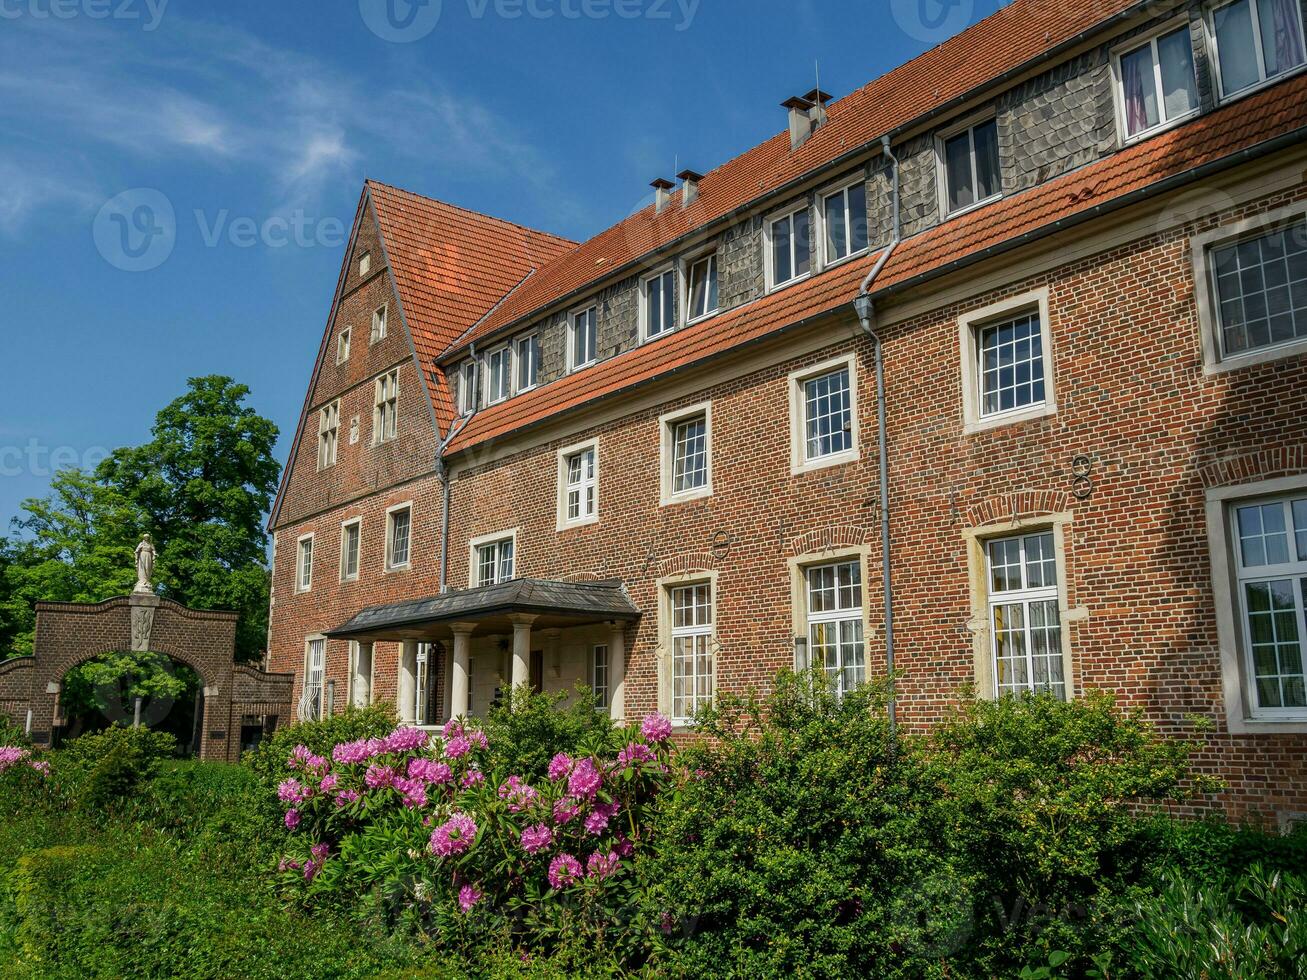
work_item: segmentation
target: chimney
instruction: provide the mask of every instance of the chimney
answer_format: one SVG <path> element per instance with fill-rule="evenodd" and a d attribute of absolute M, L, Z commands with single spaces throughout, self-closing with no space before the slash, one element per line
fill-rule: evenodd
<path fill-rule="evenodd" d="M 673 182 L 664 178 L 658 178 L 650 184 L 656 191 L 655 199 L 656 213 L 660 213 L 667 205 L 670 201 L 670 192 L 674 189 L 675 185 Z"/>
<path fill-rule="evenodd" d="M 682 180 L 682 207 L 688 207 L 698 197 L 699 189 L 699 182 L 703 179 L 703 175 L 688 169 L 678 174 L 678 179 Z"/>
<path fill-rule="evenodd" d="M 796 149 L 803 144 L 810 135 L 813 128 L 813 122 L 811 114 L 814 104 L 807 99 L 795 96 L 782 103 L 782 107 L 789 109 L 789 128 L 792 150 Z"/>
<path fill-rule="evenodd" d="M 810 113 L 813 130 L 825 124 L 827 120 L 826 104 L 833 99 L 831 95 L 817 88 L 804 95 L 803 99 L 813 104 Z"/>

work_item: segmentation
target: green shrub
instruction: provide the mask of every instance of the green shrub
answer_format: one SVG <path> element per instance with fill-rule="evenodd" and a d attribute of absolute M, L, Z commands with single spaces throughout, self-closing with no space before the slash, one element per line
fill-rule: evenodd
<path fill-rule="evenodd" d="M 198 838 L 205 837 L 230 843 L 241 842 L 253 847 L 273 844 L 280 840 L 280 833 L 270 833 L 263 812 L 262 784 L 253 771 L 242 765 L 211 762 L 173 761 L 163 765 L 151 780 L 142 786 L 127 813 L 132 818 L 177 835 Z"/>
<path fill-rule="evenodd" d="M 1300 872 L 1307 867 L 1307 826 L 1299 825 L 1290 834 L 1269 833 L 1256 828 L 1236 826 L 1221 818 L 1194 820 L 1157 817 L 1141 821 L 1140 845 L 1147 860 L 1160 872 L 1173 869 L 1199 881 L 1211 881 L 1244 873 L 1257 864 L 1270 871 Z"/>
<path fill-rule="evenodd" d="M 123 806 L 136 791 L 154 775 L 162 763 L 173 756 L 177 743 L 172 735 L 143 727 L 129 728 L 113 726 L 99 733 L 84 735 L 74 740 L 55 755 L 55 778 L 61 793 L 74 806 L 84 811 L 111 811 Z"/>
<path fill-rule="evenodd" d="M 0 746 L 31 747 L 31 740 L 24 727 L 14 722 L 6 715 L 0 713 Z"/>
<path fill-rule="evenodd" d="M 525 688 L 519 688 L 493 708 L 482 726 L 495 749 L 496 760 L 508 771 L 530 779 L 545 776 L 550 761 L 558 752 L 572 755 L 583 751 L 602 755 L 620 748 L 620 729 L 611 720 L 608 712 L 599 710 L 592 691 L 579 684 L 573 693 L 537 694 Z"/>

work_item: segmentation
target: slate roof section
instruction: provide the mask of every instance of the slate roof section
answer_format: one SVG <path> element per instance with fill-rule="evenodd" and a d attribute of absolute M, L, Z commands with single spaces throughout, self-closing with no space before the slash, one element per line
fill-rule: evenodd
<path fill-rule="evenodd" d="M 1089 217 L 1144 190 L 1224 160 L 1231 162 L 1279 138 L 1302 139 L 1307 122 L 1307 74 L 1252 95 L 1188 124 L 1149 139 L 1082 168 L 949 221 L 902 242 L 879 275 L 872 295 L 898 287 L 1042 231 L 1051 232 Z M 640 346 L 506 402 L 480 410 L 453 441 L 449 450 L 455 453 L 534 424 L 561 413 L 637 387 L 658 377 L 851 305 L 861 280 L 877 259 L 878 252 Z"/>
<path fill-rule="evenodd" d="M 635 620 L 641 616 L 618 580 L 579 582 L 527 579 L 517 579 L 503 584 L 450 592 L 423 599 L 365 609 L 343 625 L 326 633 L 329 638 L 350 638 L 428 624 L 477 620 L 492 616 L 520 613 L 551 614 L 595 620 Z"/>

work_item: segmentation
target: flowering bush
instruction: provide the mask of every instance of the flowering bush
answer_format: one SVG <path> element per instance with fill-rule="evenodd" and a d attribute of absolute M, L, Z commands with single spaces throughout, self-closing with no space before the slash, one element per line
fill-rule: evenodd
<path fill-rule="evenodd" d="M 535 945 L 574 942 L 621 944 L 646 928 L 636 921 L 634 857 L 649 844 L 651 806 L 673 780 L 668 764 L 670 724 L 653 715 L 622 733 L 621 751 L 605 753 L 612 732 L 596 740 L 595 751 L 556 753 L 541 776 L 510 771 L 483 729 L 454 720 L 437 733 L 401 727 L 384 736 L 339 743 L 323 754 L 297 745 L 285 760 L 288 773 L 275 790 L 294 848 L 279 863 L 286 882 L 311 902 L 379 890 L 397 911 L 428 931 L 441 927 L 445 938 L 491 927 L 509 939 L 529 929 Z"/>
<path fill-rule="evenodd" d="M 0 775 L 17 766 L 24 766 L 33 770 L 44 776 L 49 776 L 50 766 L 49 762 L 32 758 L 31 752 L 28 748 L 14 747 L 0 747 Z"/>

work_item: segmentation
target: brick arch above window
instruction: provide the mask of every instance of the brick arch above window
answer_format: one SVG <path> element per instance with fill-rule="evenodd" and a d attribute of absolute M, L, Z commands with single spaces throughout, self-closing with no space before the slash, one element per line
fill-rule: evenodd
<path fill-rule="evenodd" d="M 1204 488 L 1208 489 L 1227 486 L 1234 486 L 1263 480 L 1307 474 L 1307 447 L 1299 445 L 1268 449 L 1212 461 L 1200 467 L 1199 472 Z"/>
<path fill-rule="evenodd" d="M 575 571 L 562 576 L 563 581 L 580 582 L 592 582 L 607 581 L 619 576 L 600 570 L 588 570 L 586 571 Z"/>
<path fill-rule="evenodd" d="M 962 515 L 964 527 L 981 528 L 988 525 L 1013 523 L 1034 518 L 1063 514 L 1073 509 L 1071 495 L 1065 491 L 1055 490 L 1025 490 L 983 498 L 966 505 Z"/>
<path fill-rule="evenodd" d="M 789 557 L 813 554 L 840 549 L 856 548 L 872 541 L 876 533 L 876 529 L 857 525 L 835 525 L 810 531 L 791 540 Z"/>
<path fill-rule="evenodd" d="M 661 579 L 671 576 L 701 573 L 707 574 L 716 571 L 720 563 L 718 557 L 710 552 L 685 552 L 675 555 L 666 557 L 655 562 L 652 569 L 654 578 Z"/>

